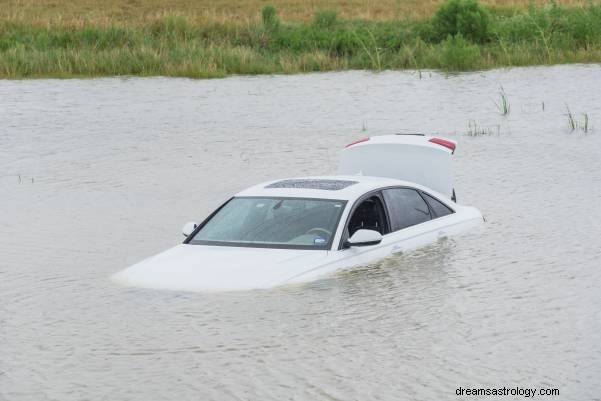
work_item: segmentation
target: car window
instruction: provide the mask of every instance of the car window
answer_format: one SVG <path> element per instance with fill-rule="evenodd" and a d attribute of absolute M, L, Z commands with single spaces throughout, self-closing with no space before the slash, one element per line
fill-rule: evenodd
<path fill-rule="evenodd" d="M 215 213 L 198 231 L 188 243 L 203 245 L 238 246 L 293 249 L 326 249 L 330 246 L 340 218 L 347 201 L 340 200 L 264 197 L 237 197 L 232 199 Z"/>
<path fill-rule="evenodd" d="M 454 213 L 453 210 L 441 202 L 426 193 L 422 193 L 425 198 L 433 211 L 435 215 L 435 217 L 441 217 Z"/>
<path fill-rule="evenodd" d="M 432 219 L 429 208 L 425 201 L 416 190 L 405 188 L 394 188 L 392 189 L 387 189 L 383 191 L 385 201 L 390 214 L 391 226 L 391 231 L 395 231 L 421 223 Z"/>
<path fill-rule="evenodd" d="M 385 210 L 379 197 L 377 196 L 371 196 L 371 197 L 362 201 L 354 211 L 348 225 L 348 234 L 350 238 L 354 233 L 360 229 L 365 229 L 377 231 L 382 235 L 389 232 L 387 225 Z"/>

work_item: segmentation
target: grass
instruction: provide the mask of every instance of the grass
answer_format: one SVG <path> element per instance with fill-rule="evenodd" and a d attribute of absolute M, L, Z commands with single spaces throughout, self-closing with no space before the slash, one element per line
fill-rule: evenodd
<path fill-rule="evenodd" d="M 110 25 L 122 23 L 132 26 L 139 26 L 158 21 L 168 15 L 186 16 L 193 23 L 212 21 L 227 23 L 238 21 L 244 23 L 255 22 L 259 20 L 258 10 L 267 4 L 272 4 L 278 11 L 279 16 L 285 20 L 309 22 L 313 19 L 316 13 L 322 10 L 335 10 L 342 19 L 384 20 L 431 17 L 445 0 L 438 0 L 266 0 L 102 0 L 1 0 L 2 10 L 0 19 L 13 21 L 18 20 L 35 25 L 57 24 L 79 26 L 87 23 L 94 25 Z M 542 0 L 483 0 L 482 4 L 499 9 L 527 9 L 530 4 L 542 5 L 549 2 Z M 558 0 L 559 4 L 569 7 L 586 6 L 589 0 Z"/>
<path fill-rule="evenodd" d="M 567 110 L 566 116 L 568 121 L 568 125 L 571 131 L 579 130 L 585 132 L 583 133 L 588 133 L 591 129 L 589 121 L 589 117 L 587 113 L 582 113 L 582 119 L 578 119 L 576 115 L 572 112 L 566 103 L 566 112 Z"/>
<path fill-rule="evenodd" d="M 524 1 L 489 1 L 479 4 L 472 0 L 426 1 L 400 0 L 348 0 L 343 3 L 330 0 L 315 0 L 311 2 L 296 0 L 274 1 L 271 7 L 258 0 L 208 2 L 204 0 L 139 0 L 94 2 L 90 0 L 12 0 L 4 3 L 0 21 L 0 78 L 77 77 L 125 75 L 158 75 L 200 78 L 223 77 L 232 74 L 262 74 L 361 69 L 435 69 L 457 71 L 509 66 L 582 62 L 601 62 L 601 4 L 572 0 L 550 5 L 538 5 Z M 499 112 L 509 114 L 509 101 L 501 88 Z"/>
<path fill-rule="evenodd" d="M 498 110 L 502 115 L 506 116 L 509 114 L 510 110 L 510 104 L 506 93 L 505 92 L 503 87 L 501 85 L 499 92 L 500 101 L 498 102 L 494 102 Z M 543 110 L 544 108 L 544 102 L 543 104 Z"/>
<path fill-rule="evenodd" d="M 465 134 L 466 136 L 475 137 L 485 136 L 500 135 L 500 126 L 495 126 L 495 129 L 488 127 L 483 127 L 478 124 L 475 120 L 469 120 L 468 123 L 467 130 Z"/>

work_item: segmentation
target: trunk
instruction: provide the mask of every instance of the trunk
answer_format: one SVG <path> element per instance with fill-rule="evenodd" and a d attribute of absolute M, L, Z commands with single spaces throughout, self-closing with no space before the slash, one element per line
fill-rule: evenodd
<path fill-rule="evenodd" d="M 449 197 L 453 199 L 453 175 L 451 157 L 457 144 L 451 140 L 420 135 L 387 135 L 363 139 L 349 145 L 343 150 L 340 163 L 339 172 L 345 175 L 360 175 L 393 178 L 423 185 Z"/>

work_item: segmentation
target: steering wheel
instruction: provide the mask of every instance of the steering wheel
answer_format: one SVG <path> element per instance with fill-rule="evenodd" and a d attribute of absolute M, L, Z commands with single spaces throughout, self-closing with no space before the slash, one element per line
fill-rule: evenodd
<path fill-rule="evenodd" d="M 313 228 L 312 228 L 305 232 L 305 234 L 310 234 L 315 232 L 318 233 L 326 234 L 326 238 L 327 236 L 329 238 L 332 234 L 331 232 L 323 228 L 317 227 Z"/>

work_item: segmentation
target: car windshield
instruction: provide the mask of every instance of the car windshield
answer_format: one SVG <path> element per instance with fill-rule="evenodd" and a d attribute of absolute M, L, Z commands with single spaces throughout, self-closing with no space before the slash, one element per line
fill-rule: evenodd
<path fill-rule="evenodd" d="M 237 197 L 232 199 L 222 207 L 205 223 L 188 243 L 195 244 L 297 249 L 328 249 L 331 245 L 338 223 L 346 202 L 339 200 L 261 197 Z"/>

